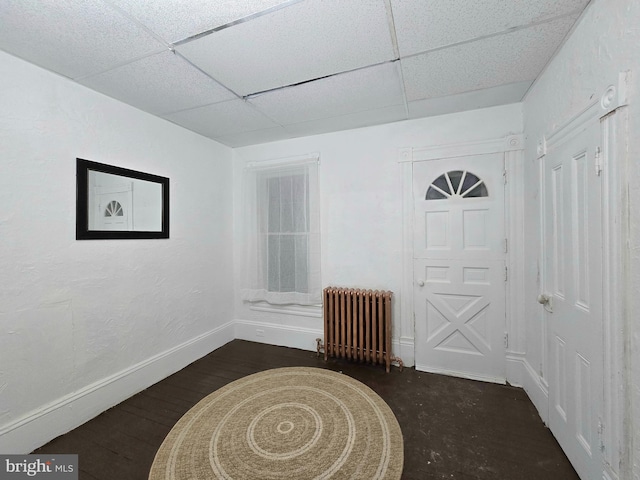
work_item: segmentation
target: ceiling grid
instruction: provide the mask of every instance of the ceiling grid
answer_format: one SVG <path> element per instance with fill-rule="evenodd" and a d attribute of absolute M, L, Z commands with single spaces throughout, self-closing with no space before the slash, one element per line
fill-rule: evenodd
<path fill-rule="evenodd" d="M 100 92 L 233 147 L 518 102 L 565 39 L 590 0 L 351 0 L 159 0 L 59 0 L 39 3 L 7 0 L 0 3 L 0 48 Z"/>

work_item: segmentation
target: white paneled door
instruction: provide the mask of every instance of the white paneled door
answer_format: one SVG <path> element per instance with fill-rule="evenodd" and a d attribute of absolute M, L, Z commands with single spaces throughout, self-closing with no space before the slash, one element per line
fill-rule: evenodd
<path fill-rule="evenodd" d="M 133 229 L 133 219 L 130 211 L 132 204 L 132 185 L 126 185 L 111 187 L 95 187 L 96 194 L 94 202 L 96 206 L 95 217 L 95 228 L 90 224 L 90 229 L 104 230 L 109 231 L 129 231 Z"/>
<path fill-rule="evenodd" d="M 544 192 L 543 200 L 544 252 L 544 292 L 539 299 L 544 308 L 548 327 L 549 426 L 582 479 L 602 478 L 602 457 L 600 449 L 601 420 L 599 415 L 603 410 L 603 338 L 602 297 L 603 293 L 602 264 L 602 226 L 601 211 L 602 193 L 598 149 L 600 134 L 599 122 L 594 120 L 593 125 L 573 132 L 563 143 L 550 149 L 544 160 L 543 170 Z"/>
<path fill-rule="evenodd" d="M 413 163 L 414 221 L 414 302 L 415 324 L 415 363 L 418 370 L 442 373 L 463 377 L 505 383 L 505 283 L 506 279 L 505 258 L 506 246 L 504 220 L 504 153 L 496 153 Z"/>

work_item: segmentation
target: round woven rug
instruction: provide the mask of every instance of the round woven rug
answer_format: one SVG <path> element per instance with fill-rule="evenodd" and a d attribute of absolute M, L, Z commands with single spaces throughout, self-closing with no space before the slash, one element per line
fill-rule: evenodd
<path fill-rule="evenodd" d="M 261 480 L 350 478 L 361 479 L 400 479 L 403 466 L 403 438 L 398 422 L 388 405 L 370 388 L 346 375 L 323 369 L 294 367 L 264 371 L 233 382 L 204 398 L 181 418 L 167 436 L 157 453 L 149 475 L 149 480 L 196 480 L 216 478 Z"/>

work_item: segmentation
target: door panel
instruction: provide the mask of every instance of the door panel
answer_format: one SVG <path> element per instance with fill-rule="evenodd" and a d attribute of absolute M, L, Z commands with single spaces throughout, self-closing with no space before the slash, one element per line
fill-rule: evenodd
<path fill-rule="evenodd" d="M 111 194 L 104 194 L 99 196 L 98 207 L 100 215 L 98 218 L 98 230 L 103 230 L 126 231 L 130 230 L 128 194 L 124 193 L 115 193 Z"/>
<path fill-rule="evenodd" d="M 599 122 L 595 122 L 591 127 L 584 128 L 560 145 L 550 150 L 544 160 L 544 203 L 543 208 L 544 240 L 544 287 L 551 299 L 545 310 L 548 324 L 549 366 L 549 426 L 581 478 L 602 478 L 602 462 L 598 434 L 603 402 L 602 244 L 601 204 L 602 200 L 600 177 L 595 168 L 595 154 L 600 138 Z"/>
<path fill-rule="evenodd" d="M 95 187 L 95 203 L 94 225 L 91 225 L 91 229 L 110 231 L 129 231 L 133 230 L 133 217 L 131 213 L 131 207 L 133 203 L 133 192 L 131 183 L 107 187 L 101 186 Z"/>
<path fill-rule="evenodd" d="M 503 263 L 499 261 L 475 262 L 473 267 L 468 267 L 468 261 L 416 259 L 415 266 L 418 278 L 424 278 L 425 286 L 416 285 L 415 299 L 416 333 L 416 369 L 444 373 L 459 376 L 497 381 L 504 381 L 504 294 L 504 280 L 501 274 Z"/>
<path fill-rule="evenodd" d="M 501 382 L 505 381 L 504 331 L 505 321 L 504 205 L 503 154 L 491 154 L 414 163 L 414 278 L 414 303 L 416 338 L 416 369 L 444 373 L 470 378 Z"/>

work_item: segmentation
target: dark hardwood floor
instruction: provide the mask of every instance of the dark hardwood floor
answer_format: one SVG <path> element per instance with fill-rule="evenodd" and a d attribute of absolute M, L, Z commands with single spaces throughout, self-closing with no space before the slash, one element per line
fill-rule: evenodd
<path fill-rule="evenodd" d="M 166 435 L 181 416 L 203 397 L 232 381 L 266 369 L 290 366 L 311 366 L 340 371 L 366 384 L 380 395 L 394 411 L 403 432 L 405 453 L 403 478 L 421 480 L 441 479 L 480 480 L 556 480 L 579 479 L 549 430 L 543 424 L 533 405 L 522 389 L 424 373 L 405 368 L 401 373 L 396 367 L 387 375 L 382 367 L 332 360 L 326 363 L 313 352 L 235 340 L 171 376 L 112 408 L 78 428 L 50 442 L 33 453 L 75 453 L 79 455 L 80 479 L 115 480 L 146 479 L 155 454 Z"/>

